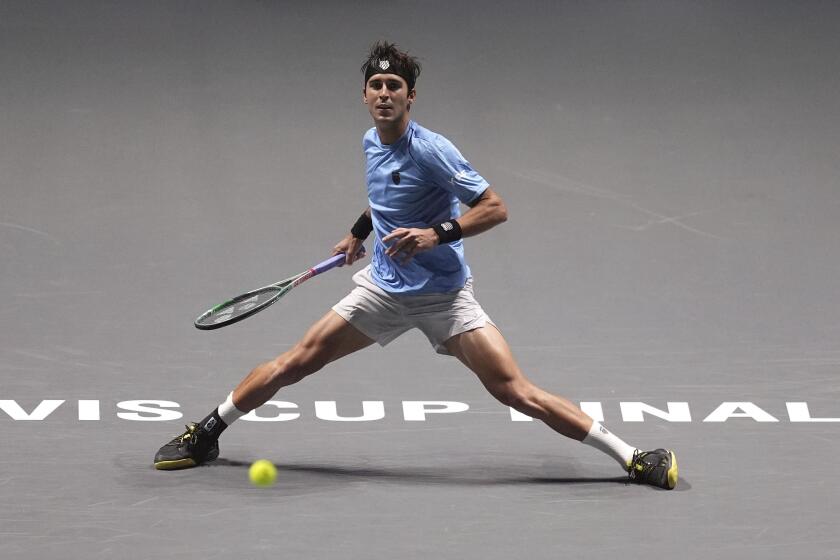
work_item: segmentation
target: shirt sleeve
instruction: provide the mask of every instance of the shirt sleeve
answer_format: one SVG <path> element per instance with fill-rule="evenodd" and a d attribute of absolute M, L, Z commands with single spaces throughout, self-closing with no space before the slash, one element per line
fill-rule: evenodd
<path fill-rule="evenodd" d="M 429 175 L 431 181 L 440 187 L 456 196 L 463 204 L 469 204 L 480 198 L 489 184 L 471 165 L 451 142 L 445 138 L 439 135 L 434 138 L 421 143 L 422 148 L 420 165 Z"/>

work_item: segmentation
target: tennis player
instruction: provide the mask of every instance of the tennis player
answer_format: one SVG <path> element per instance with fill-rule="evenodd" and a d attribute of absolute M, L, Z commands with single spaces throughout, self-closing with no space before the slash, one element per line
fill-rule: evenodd
<path fill-rule="evenodd" d="M 362 138 L 366 161 L 368 206 L 347 234 L 334 248 L 334 253 L 346 253 L 346 264 L 353 264 L 358 249 L 371 232 L 375 234 L 371 264 L 353 276 L 356 287 L 315 323 L 293 348 L 252 370 L 213 412 L 162 447 L 153 458 L 157 469 L 189 468 L 216 459 L 219 454 L 218 436 L 235 420 L 269 400 L 281 388 L 294 384 L 331 362 L 376 343 L 384 346 L 411 328 L 420 328 L 438 353 L 454 356 L 475 373 L 489 392 L 502 403 L 541 421 L 561 434 L 595 448 L 614 458 L 631 480 L 673 490 L 679 474 L 674 452 L 663 449 L 643 452 L 621 440 L 566 399 L 537 387 L 521 372 L 505 339 L 474 297 L 471 274 L 465 259 L 462 238 L 477 235 L 507 220 L 505 203 L 448 139 L 410 120 L 411 109 L 416 100 L 415 82 L 421 70 L 417 60 L 388 42 L 375 43 L 362 67 L 364 74 L 363 100 L 375 124 Z M 462 216 L 460 203 L 470 207 Z"/>

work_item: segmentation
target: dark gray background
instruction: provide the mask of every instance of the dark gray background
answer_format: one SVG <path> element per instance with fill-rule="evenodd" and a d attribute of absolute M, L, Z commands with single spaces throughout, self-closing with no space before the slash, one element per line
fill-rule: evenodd
<path fill-rule="evenodd" d="M 0 399 L 14 399 L 29 412 L 43 398 L 69 401 L 44 421 L 14 421 L 0 412 L 0 555 L 4 558 L 182 557 L 187 558 L 502 558 L 525 557 L 838 558 L 836 505 L 837 423 L 790 423 L 785 401 L 808 401 L 814 416 L 839 416 L 838 281 L 840 274 L 840 6 L 831 2 L 267 2 L 3 2 L 0 18 Z M 290 347 L 307 326 L 350 289 L 350 270 L 337 270 L 302 287 L 278 306 L 230 329 L 207 333 L 192 328 L 193 316 L 222 297 L 285 277 L 323 259 L 365 205 L 361 135 L 372 124 L 361 100 L 360 65 L 371 41 L 390 38 L 422 59 L 415 119 L 451 139 L 508 203 L 511 221 L 466 243 L 479 299 L 504 332 L 524 370 L 540 385 L 575 400 L 603 402 L 607 425 L 635 446 L 676 448 L 683 478 L 674 493 L 622 484 L 613 461 L 536 423 L 516 423 L 454 359 L 436 356 L 420 333 L 409 333 L 384 350 L 372 347 L 277 395 L 301 406 L 302 419 L 283 423 L 237 423 L 222 439 L 222 461 L 211 467 L 168 474 L 151 469 L 154 450 L 181 429 L 178 423 L 120 421 L 115 403 L 133 399 L 176 400 L 188 421 L 205 415 L 253 365 Z M 622 422 L 618 401 L 690 402 L 692 423 Z M 362 400 L 385 400 L 386 418 L 373 423 L 337 423 L 314 419 L 315 400 L 337 400 L 342 414 L 358 414 Z M 470 412 L 405 423 L 400 414 L 401 400 L 467 401 Z M 772 424 L 739 417 L 718 425 L 701 420 L 723 401 L 752 401 L 781 420 Z M 279 465 L 279 484 L 267 491 L 248 486 L 247 464 L 263 456 Z M 75 399 L 101 399 L 102 421 L 78 422 Z"/>

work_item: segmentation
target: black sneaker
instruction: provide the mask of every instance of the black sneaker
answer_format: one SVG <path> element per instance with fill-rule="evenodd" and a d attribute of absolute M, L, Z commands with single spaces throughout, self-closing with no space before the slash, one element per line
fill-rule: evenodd
<path fill-rule="evenodd" d="M 186 426 L 187 430 L 182 434 L 174 438 L 157 452 L 154 459 L 155 468 L 161 470 L 169 470 L 193 467 L 216 459 L 219 455 L 218 438 L 213 438 L 199 428 L 198 424 L 192 423 Z"/>
<path fill-rule="evenodd" d="M 671 451 L 659 448 L 653 451 L 642 452 L 636 449 L 628 469 L 630 481 L 651 485 L 670 490 L 675 487 L 678 479 L 678 467 L 675 454 Z"/>

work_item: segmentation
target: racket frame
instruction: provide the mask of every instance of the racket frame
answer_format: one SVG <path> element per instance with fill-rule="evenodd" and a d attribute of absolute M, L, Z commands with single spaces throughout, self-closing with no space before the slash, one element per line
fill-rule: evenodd
<path fill-rule="evenodd" d="M 194 326 L 201 330 L 213 330 L 230 325 L 245 319 L 271 306 L 295 287 L 317 275 L 342 265 L 346 257 L 344 253 L 339 253 L 299 274 L 269 285 L 243 293 L 213 307 L 204 312 L 195 319 Z M 211 316 L 217 311 L 232 304 L 251 298 L 268 290 L 278 291 L 272 298 L 230 319 L 210 324 L 200 322 Z M 363 256 L 365 251 L 362 246 L 357 256 Z"/>

